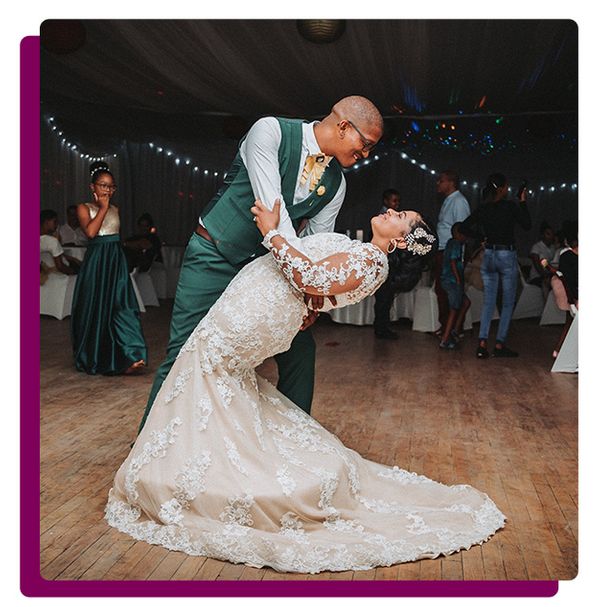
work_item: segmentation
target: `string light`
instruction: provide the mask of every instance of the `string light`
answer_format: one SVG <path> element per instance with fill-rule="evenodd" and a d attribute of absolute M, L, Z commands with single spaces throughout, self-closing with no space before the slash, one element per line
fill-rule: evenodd
<path fill-rule="evenodd" d="M 407 161 L 413 165 L 417 164 L 417 160 L 410 157 L 406 152 L 402 151 L 399 154 L 402 159 Z M 558 188 L 558 186 L 547 186 L 541 185 L 539 187 L 539 191 L 544 191 L 555 192 Z M 470 183 L 466 180 L 462 180 L 460 184 L 467 187 Z M 427 165 L 423 163 L 418 166 L 423 170 L 427 170 Z M 570 186 L 573 191 L 577 189 L 577 184 L 575 182 Z M 475 189 L 479 188 L 479 183 L 475 182 L 471 185 Z M 561 184 L 560 188 L 565 189 L 568 185 L 566 182 Z M 355 170 L 361 167 L 358 163 L 353 166 Z M 428 172 L 433 175 L 438 173 L 432 169 Z M 534 194 L 534 190 L 530 189 L 528 194 L 532 195 Z M 384 155 L 388 155 L 386 151 Z M 445 129 L 445 123 L 443 126 Z M 509 192 L 511 189 L 509 186 Z M 398 153 L 398 150 L 395 150 Z"/>
<path fill-rule="evenodd" d="M 381 160 L 383 156 L 388 156 L 390 152 L 398 153 L 402 159 L 407 161 L 434 176 L 438 174 L 436 170 L 428 167 L 426 163 L 420 163 L 403 151 L 391 149 L 387 151 L 382 150 L 371 158 L 355 164 L 350 168 L 344 168 L 343 172 L 355 171 Z M 63 135 L 63 131 L 59 130 L 55 123 L 55 119 L 52 115 L 47 120 L 49 127 L 61 138 L 61 143 L 74 151 L 78 151 L 77 145 L 70 142 Z M 558 189 L 565 190 L 568 186 L 573 191 L 577 190 L 577 183 L 568 184 L 564 182 L 558 186 L 552 185 L 548 186 L 538 185 L 538 192 L 554 192 Z M 105 159 L 109 154 L 98 157 L 85 154 L 80 150 L 79 157 L 93 161 Z M 481 137 L 481 141 L 486 143 L 491 148 L 495 147 L 490 134 L 486 134 Z M 159 153 L 163 153 L 164 148 L 150 141 L 147 145 Z M 449 136 L 445 139 L 441 138 L 443 145 L 448 145 L 457 141 L 454 137 Z M 448 125 L 440 123 L 443 130 L 448 126 L 452 131 L 456 129 L 455 125 Z M 177 166 L 181 163 L 181 159 L 175 155 L 174 160 Z M 194 164 L 192 172 L 199 172 L 200 168 Z M 165 154 L 169 157 L 173 156 L 173 151 L 167 150 Z M 471 184 L 475 190 L 479 187 L 479 183 L 475 182 Z M 208 169 L 204 169 L 204 175 L 207 176 L 212 172 Z M 466 179 L 460 183 L 464 186 L 470 185 Z M 190 166 L 192 161 L 186 158 L 185 165 Z M 214 171 L 213 176 L 218 177 L 220 171 Z M 528 194 L 533 195 L 535 191 L 530 189 Z M 223 179 L 227 177 L 227 172 L 223 172 Z M 117 158 L 119 154 L 113 153 L 112 157 Z M 423 135 L 428 136 L 428 128 Z M 437 123 L 434 128 L 440 128 Z M 470 139 L 474 136 L 469 134 Z"/>

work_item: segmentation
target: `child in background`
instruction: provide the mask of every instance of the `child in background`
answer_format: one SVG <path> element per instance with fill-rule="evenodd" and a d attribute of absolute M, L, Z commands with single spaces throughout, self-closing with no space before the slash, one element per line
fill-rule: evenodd
<path fill-rule="evenodd" d="M 464 291 L 464 264 L 463 260 L 465 236 L 459 232 L 460 223 L 455 223 L 452 227 L 452 237 L 447 243 L 444 253 L 441 277 L 441 285 L 448 295 L 449 305 L 449 314 L 441 337 L 441 341 L 439 345 L 441 349 L 450 350 L 456 349 L 458 340 L 458 333 L 457 329 L 463 325 L 465 315 L 471 303 Z"/>

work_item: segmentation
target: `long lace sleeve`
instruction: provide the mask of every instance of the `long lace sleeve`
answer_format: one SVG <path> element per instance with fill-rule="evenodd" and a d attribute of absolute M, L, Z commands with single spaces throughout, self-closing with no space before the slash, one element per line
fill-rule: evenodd
<path fill-rule="evenodd" d="M 353 242 L 348 251 L 341 251 L 315 262 L 289 244 L 277 230 L 272 230 L 264 238 L 263 245 L 269 249 L 281 270 L 292 286 L 300 292 L 315 295 L 335 295 L 351 292 L 365 296 L 373 292 L 386 278 L 388 269 L 387 258 L 383 252 L 369 243 Z"/>

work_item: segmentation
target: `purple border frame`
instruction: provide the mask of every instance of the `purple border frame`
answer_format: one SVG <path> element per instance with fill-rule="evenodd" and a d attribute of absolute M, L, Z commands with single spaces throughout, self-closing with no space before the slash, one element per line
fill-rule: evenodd
<path fill-rule="evenodd" d="M 39 482 L 40 474 L 40 375 L 26 373 L 28 368 L 39 369 L 40 348 L 21 348 L 20 361 L 21 415 L 20 444 L 21 470 L 21 522 L 20 537 L 21 593 L 31 597 L 54 596 L 147 596 L 151 597 L 190 596 L 330 596 L 353 597 L 381 596 L 488 597 L 549 597 L 558 593 L 558 581 L 340 581 L 333 580 L 245 581 L 65 581 L 45 580 L 40 574 Z M 38 36 L 28 36 L 21 40 L 21 147 L 20 151 L 21 217 L 20 241 L 21 265 L 21 344 L 40 344 L 39 306 L 37 210 L 40 197 L 40 137 L 39 133 L 40 93 L 40 42 Z"/>

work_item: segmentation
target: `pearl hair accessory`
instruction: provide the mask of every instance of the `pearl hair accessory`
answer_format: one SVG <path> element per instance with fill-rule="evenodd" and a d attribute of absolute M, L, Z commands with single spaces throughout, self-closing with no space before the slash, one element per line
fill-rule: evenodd
<path fill-rule="evenodd" d="M 422 227 L 418 227 L 412 232 L 408 233 L 405 237 L 405 241 L 407 244 L 407 250 L 414 254 L 422 256 L 428 254 L 432 249 L 434 245 L 425 243 L 434 243 L 436 239 L 433 234 L 428 234 Z"/>

